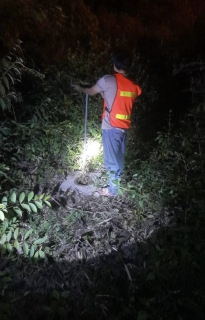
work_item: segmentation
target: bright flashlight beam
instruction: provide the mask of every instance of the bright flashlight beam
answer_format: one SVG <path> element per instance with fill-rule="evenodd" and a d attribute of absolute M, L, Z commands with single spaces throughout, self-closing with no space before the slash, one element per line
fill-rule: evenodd
<path fill-rule="evenodd" d="M 101 151 L 101 143 L 97 141 L 90 139 L 88 139 L 86 143 L 86 145 L 84 145 L 84 148 L 81 156 L 79 160 L 79 164 L 81 168 L 84 168 L 86 163 L 100 155 Z"/>
<path fill-rule="evenodd" d="M 85 111 L 85 116 L 84 131 L 84 143 L 83 158 L 83 168 L 85 168 L 86 160 L 86 148 L 87 132 L 87 123 L 88 107 L 88 94 L 86 94 L 86 98 Z"/>

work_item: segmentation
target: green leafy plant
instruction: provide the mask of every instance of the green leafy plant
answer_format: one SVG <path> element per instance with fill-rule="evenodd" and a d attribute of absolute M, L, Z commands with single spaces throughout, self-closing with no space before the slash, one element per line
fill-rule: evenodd
<path fill-rule="evenodd" d="M 20 51 L 20 40 L 19 43 L 14 46 L 13 50 L 2 59 L 0 61 L 0 105 L 3 111 L 7 109 L 11 112 L 12 102 L 13 101 L 17 102 L 20 99 L 14 89 L 16 83 L 21 81 L 21 70 L 23 66 L 24 68 L 23 59 L 17 55 L 17 51 Z"/>
<path fill-rule="evenodd" d="M 22 224 L 23 219 L 26 213 L 27 215 L 34 214 L 43 209 L 44 204 L 51 208 L 51 205 L 49 201 L 50 197 L 43 194 L 39 196 L 35 195 L 33 191 L 31 192 L 26 191 L 21 192 L 18 197 L 16 190 L 11 190 L 8 196 L 4 196 L 1 201 L 0 208 L 0 221 L 1 219 L 0 228 L 0 245 L 1 253 L 3 254 L 12 252 L 14 247 L 19 253 L 23 252 L 27 256 L 33 257 L 35 260 L 39 258 L 45 258 L 45 254 L 41 249 L 41 245 L 47 240 L 47 236 L 40 238 L 36 239 L 32 242 L 28 240 L 33 231 L 30 227 L 28 231 Z"/>
<path fill-rule="evenodd" d="M 147 160 L 135 160 L 130 163 L 128 168 L 131 174 L 130 182 L 126 182 L 126 174 L 125 177 L 125 182 L 121 187 L 121 193 L 127 192 L 130 198 L 136 201 L 136 205 L 144 212 L 152 212 L 152 210 L 159 210 L 165 206 L 170 205 L 176 205 L 178 202 L 184 215 L 185 222 L 187 222 L 189 212 L 196 206 L 201 206 L 201 202 L 203 202 L 204 178 L 200 173 L 204 171 L 204 143 L 203 139 L 205 127 L 204 119 L 203 115 L 204 113 L 203 109 L 194 109 L 180 122 L 180 126 L 177 130 L 169 126 L 168 132 L 158 132 L 156 140 L 158 145 Z"/>

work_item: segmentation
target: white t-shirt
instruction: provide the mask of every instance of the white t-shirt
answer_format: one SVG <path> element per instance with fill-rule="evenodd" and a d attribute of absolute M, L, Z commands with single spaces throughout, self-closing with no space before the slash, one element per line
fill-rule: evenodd
<path fill-rule="evenodd" d="M 115 76 L 111 75 L 105 75 L 97 81 L 97 84 L 100 90 L 103 91 L 104 95 L 104 98 L 106 102 L 106 107 L 109 109 L 107 110 L 111 110 L 113 103 L 117 93 L 117 84 Z M 102 122 L 102 129 L 113 129 L 113 128 L 110 123 L 109 117 L 109 113 L 107 112 L 106 112 Z"/>

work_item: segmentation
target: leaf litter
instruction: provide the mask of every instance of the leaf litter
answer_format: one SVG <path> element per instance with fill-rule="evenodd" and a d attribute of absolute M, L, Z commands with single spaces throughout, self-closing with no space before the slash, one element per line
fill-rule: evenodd
<path fill-rule="evenodd" d="M 45 296 L 50 295 L 53 289 L 63 294 L 68 290 L 67 305 L 63 307 L 66 314 L 72 315 L 73 319 L 82 318 L 89 314 L 90 320 L 98 314 L 107 316 L 109 308 L 113 305 L 113 300 L 118 304 L 124 295 L 118 287 L 122 281 L 122 287 L 128 288 L 133 282 L 133 273 L 143 274 L 146 270 L 146 261 L 148 253 L 147 239 L 159 228 L 159 214 L 153 214 L 153 218 L 142 221 L 136 219 L 137 206 L 125 197 L 118 196 L 114 198 L 104 197 L 86 196 L 76 190 L 66 193 L 58 192 L 52 196 L 53 205 L 54 209 L 47 208 L 42 214 L 36 227 L 40 230 L 42 237 L 48 236 L 46 243 L 41 246 L 50 253 L 46 255 L 46 259 L 42 259 L 36 264 L 29 262 L 22 264 L 23 272 L 14 278 L 11 287 L 16 296 L 27 291 L 26 300 L 37 295 L 43 299 L 40 305 L 45 303 Z M 95 298 L 95 308 L 93 309 L 91 301 Z M 77 304 L 81 314 L 76 316 Z M 16 263 L 9 267 L 15 269 Z M 63 205 L 61 205 L 61 198 L 64 197 Z M 127 312 L 126 309 L 120 312 Z M 162 228 L 162 220 L 160 224 Z"/>

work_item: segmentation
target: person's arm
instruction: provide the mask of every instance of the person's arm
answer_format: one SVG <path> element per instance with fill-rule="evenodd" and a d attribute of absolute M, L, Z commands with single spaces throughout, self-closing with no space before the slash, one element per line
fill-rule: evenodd
<path fill-rule="evenodd" d="M 102 98 L 104 99 L 104 93 L 105 92 L 101 91 L 99 92 Z"/>
<path fill-rule="evenodd" d="M 101 90 L 98 86 L 96 83 L 95 85 L 90 88 L 84 88 L 78 85 L 75 85 L 74 87 L 75 91 L 76 89 L 79 93 L 80 91 L 86 94 L 91 95 L 91 96 L 96 94 L 99 93 L 100 93 L 102 97 L 102 93 L 103 94 Z"/>

